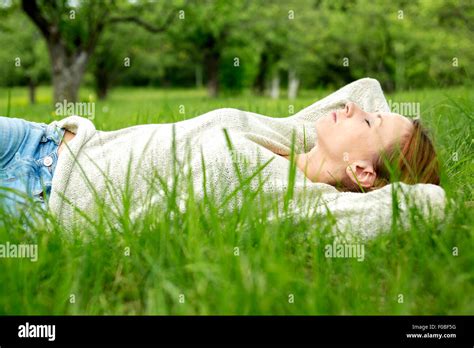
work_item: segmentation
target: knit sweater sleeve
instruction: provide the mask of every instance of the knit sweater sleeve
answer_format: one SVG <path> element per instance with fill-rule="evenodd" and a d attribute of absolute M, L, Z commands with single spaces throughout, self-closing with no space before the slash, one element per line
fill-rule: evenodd
<path fill-rule="evenodd" d="M 418 218 L 426 219 L 430 216 L 438 221 L 443 218 L 446 200 L 445 191 L 437 185 L 425 184 L 408 185 L 403 183 L 394 183 L 377 190 L 367 193 L 343 192 L 332 194 L 323 195 L 323 203 L 314 208 L 314 213 L 321 217 L 334 218 L 335 224 L 335 233 L 347 239 L 359 239 L 366 240 L 374 237 L 382 232 L 389 232 L 394 223 L 408 229 L 413 222 L 410 215 L 414 211 L 418 212 Z M 412 206 L 418 208 L 413 210 Z M 297 216 L 302 214 L 294 214 Z"/>
<path fill-rule="evenodd" d="M 351 101 L 357 104 L 364 110 L 368 112 L 375 112 L 379 111 L 388 112 L 390 111 L 389 107 L 385 98 L 380 84 L 377 80 L 370 78 L 363 78 L 346 85 L 335 92 L 324 98 L 303 109 L 296 114 L 286 118 L 288 121 L 307 122 L 314 122 L 320 117 L 328 114 L 330 111 L 344 107 L 345 103 Z"/>

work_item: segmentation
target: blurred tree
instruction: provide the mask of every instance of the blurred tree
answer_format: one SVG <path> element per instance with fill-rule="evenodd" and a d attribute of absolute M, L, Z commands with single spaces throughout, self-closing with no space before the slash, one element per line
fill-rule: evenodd
<path fill-rule="evenodd" d="M 1 47 L 10 48 L 0 50 L 0 76 L 2 76 L 4 84 L 9 85 L 26 84 L 28 87 L 29 100 L 32 105 L 36 102 L 36 87 L 40 81 L 47 81 L 49 78 L 48 62 L 47 55 L 44 54 L 46 47 L 34 25 L 29 21 L 27 17 L 17 12 L 4 15 L 0 29 L 0 43 Z M 21 27 L 21 31 L 16 29 Z M 13 12 L 14 8 L 9 10 Z"/>
<path fill-rule="evenodd" d="M 260 49 L 258 53 L 259 59 L 257 74 L 253 83 L 254 91 L 258 94 L 262 95 L 267 87 L 271 86 L 270 95 L 274 98 L 278 98 L 280 79 L 279 75 L 280 71 L 280 67 L 278 64 L 282 58 L 288 44 L 289 20 L 290 22 L 288 11 L 286 6 L 282 6 L 276 3 L 270 3 L 259 16 L 259 20 L 255 22 L 255 28 L 256 36 L 260 42 Z M 271 77 L 271 85 L 269 80 Z"/>
<path fill-rule="evenodd" d="M 30 85 L 32 98 L 35 84 L 49 81 L 43 65 L 50 59 L 55 96 L 62 92 L 76 98 L 81 78 L 87 70 L 85 82 L 93 82 L 99 97 L 105 97 L 111 85 L 192 86 L 206 83 L 211 96 L 221 91 L 234 93 L 251 86 L 257 94 L 272 94 L 270 90 L 274 85 L 273 96 L 288 82 L 288 98 L 295 98 L 299 88 L 335 88 L 364 76 L 377 77 L 385 90 L 464 84 L 471 82 L 469 64 L 474 58 L 473 42 L 474 2 L 468 0 L 396 1 L 349 0 L 290 0 L 270 2 L 265 0 L 238 0 L 231 2 L 220 0 L 189 0 L 186 6 L 183 0 L 151 1 L 105 0 L 98 2 L 90 0 L 13 0 L 0 3 L 0 85 Z M 48 33 L 49 40 L 37 40 L 33 24 L 27 27 L 25 11 L 20 12 L 21 7 L 26 8 L 40 25 L 47 23 L 39 35 Z M 15 66 L 17 56 L 22 61 L 19 67 Z"/>
<path fill-rule="evenodd" d="M 283 4 L 279 3 L 273 3 L 265 5 L 265 11 L 259 14 L 259 20 L 255 22 L 257 37 L 260 41 L 258 73 L 253 83 L 253 88 L 257 94 L 263 94 L 267 89 L 269 95 L 275 99 L 279 96 L 281 72 L 286 71 L 288 75 L 288 95 L 292 100 L 297 94 L 300 78 L 308 68 L 306 60 L 314 42 L 318 38 L 319 34 L 317 30 L 318 26 L 314 21 L 316 13 L 314 7 L 314 0 L 298 0 L 296 1 L 288 1 Z"/>
<path fill-rule="evenodd" d="M 32 28 L 24 17 L 20 23 L 17 22 L 16 25 L 22 24 L 21 27 L 23 28 L 17 42 L 15 42 L 19 55 L 16 59 L 18 59 L 18 68 L 23 70 L 23 75 L 27 82 L 29 99 L 31 104 L 35 104 L 36 100 L 36 88 L 42 76 L 48 76 L 48 62 L 44 54 L 42 54 L 46 48 L 43 41 L 41 40 L 38 32 Z"/>
<path fill-rule="evenodd" d="M 114 26 L 114 30 L 105 29 L 99 40 L 99 42 L 93 56 L 88 70 L 91 71 L 94 77 L 93 84 L 97 97 L 102 100 L 106 98 L 110 88 L 119 78 L 121 69 L 125 67 L 127 58 L 131 60 L 130 44 L 132 42 L 121 39 L 129 33 L 129 28 L 126 30 L 119 26 Z"/>
<path fill-rule="evenodd" d="M 199 2 L 194 1 L 189 4 L 177 24 L 171 28 L 171 39 L 177 46 L 186 50 L 195 61 L 197 66 L 204 65 L 208 92 L 209 96 L 214 97 L 218 95 L 219 89 L 219 72 L 225 49 L 231 47 L 243 47 L 247 44 L 251 44 L 253 38 L 251 31 L 259 9 L 258 2 L 247 0 L 228 1 L 224 0 L 215 0 Z"/>
<path fill-rule="evenodd" d="M 165 31 L 170 22 L 176 17 L 177 10 L 167 4 L 160 7 L 156 5 L 152 8 L 158 11 L 168 7 L 166 19 L 158 27 L 144 19 L 150 14 L 158 13 L 151 10 L 150 3 L 138 2 L 120 2 L 120 6 L 114 1 L 85 1 L 75 2 L 64 0 L 22 0 L 22 7 L 24 11 L 36 25 L 46 40 L 52 66 L 52 77 L 54 89 L 54 102 L 65 100 L 76 101 L 79 87 L 88 62 L 96 47 L 100 37 L 105 27 L 113 23 L 126 22 L 137 24 L 149 31 L 156 33 Z"/>
<path fill-rule="evenodd" d="M 318 61 L 320 54 L 318 50 L 318 42 L 326 44 L 322 33 L 326 30 L 318 19 L 318 2 L 311 0 L 298 0 L 287 5 L 287 24 L 288 30 L 286 47 L 282 52 L 282 69 L 288 73 L 288 99 L 296 99 L 301 81 L 309 81 L 314 73 L 314 66 Z"/>

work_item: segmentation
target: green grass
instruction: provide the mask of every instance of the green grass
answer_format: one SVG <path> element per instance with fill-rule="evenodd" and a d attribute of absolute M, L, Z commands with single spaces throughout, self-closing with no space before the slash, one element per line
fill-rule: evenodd
<path fill-rule="evenodd" d="M 180 214 L 176 206 L 174 194 L 170 194 L 165 209 L 154 209 L 133 224 L 124 215 L 121 228 L 106 234 L 101 226 L 68 234 L 61 230 L 54 219 L 47 225 L 39 223 L 32 233 L 24 230 L 20 220 L 2 213 L 0 217 L 8 227 L 0 229 L 0 243 L 38 243 L 38 262 L 14 259 L 0 259 L 0 314 L 304 314 L 470 314 L 474 314 L 474 239 L 473 208 L 465 203 L 473 200 L 473 136 L 474 95 L 471 89 L 459 87 L 455 89 L 411 91 L 387 96 L 394 102 L 420 102 L 423 121 L 433 130 L 443 169 L 442 184 L 453 203 L 448 206 L 446 218 L 440 223 L 418 219 L 408 231 L 398 227 L 365 244 L 365 260 L 328 258 L 324 254 L 324 246 L 332 242 L 328 229 L 329 221 L 295 221 L 289 216 L 266 223 L 268 210 L 250 202 L 250 193 L 245 191 L 250 203 L 238 213 L 217 213 L 212 202 L 187 202 L 188 213 Z M 290 103 L 284 99 L 277 101 L 247 95 L 208 100 L 204 91 L 184 90 L 116 89 L 107 101 L 97 102 L 94 122 L 99 130 L 112 130 L 137 124 L 171 122 L 193 117 L 219 107 L 233 107 L 272 116 L 288 116 L 289 103 L 297 111 L 325 95 L 324 91 L 304 91 L 299 99 Z M 49 87 L 39 88 L 37 105 L 28 106 L 26 89 L 12 88 L 10 102 L 7 89 L 0 89 L 0 113 L 47 123 L 57 118 L 52 113 Z M 82 90 L 81 100 L 89 100 L 89 91 Z M 453 255 L 453 248 L 458 248 L 458 256 Z M 185 114 L 180 113 L 180 105 L 184 106 Z M 295 302 L 288 301 L 292 294 Z"/>

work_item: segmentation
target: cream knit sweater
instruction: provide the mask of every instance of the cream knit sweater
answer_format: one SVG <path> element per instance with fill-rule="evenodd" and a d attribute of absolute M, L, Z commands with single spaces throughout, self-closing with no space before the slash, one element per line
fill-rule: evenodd
<path fill-rule="evenodd" d="M 175 123 L 139 125 L 115 131 L 98 131 L 90 120 L 77 116 L 71 116 L 53 123 L 76 134 L 59 159 L 53 179 L 49 205 L 51 210 L 59 219 L 65 228 L 84 227 L 87 221 L 96 221 L 99 217 L 95 197 L 118 214 L 124 214 L 122 199 L 124 191 L 132 196 L 129 212 L 132 219 L 138 218 L 152 204 L 159 204 L 164 201 L 165 188 L 149 183 L 156 173 L 166 181 L 166 185 L 172 185 L 175 169 L 191 173 L 194 195 L 199 199 L 208 194 L 220 199 L 239 187 L 239 183 L 267 162 L 265 167 L 247 184 L 255 190 L 260 186 L 261 190 L 277 201 L 278 209 L 282 209 L 282 195 L 287 191 L 290 168 L 290 161 L 276 154 L 290 155 L 292 132 L 295 132 L 295 153 L 308 152 L 316 143 L 315 120 L 333 110 L 342 108 L 347 101 L 353 101 L 369 112 L 389 110 L 379 83 L 375 79 L 365 78 L 348 85 L 293 115 L 285 118 L 275 118 L 230 108 L 218 109 L 188 120 Z M 392 221 L 392 194 L 393 184 L 369 193 L 339 192 L 330 185 L 310 182 L 298 168 L 295 173 L 294 198 L 290 203 L 289 211 L 296 218 L 311 218 L 317 224 L 318 219 L 324 219 L 329 211 L 335 217 L 337 229 L 365 239 L 374 236 L 383 229 L 388 229 Z M 417 203 L 426 215 L 432 207 L 438 216 L 442 216 L 445 203 L 445 191 L 438 186 L 426 184 L 410 185 L 396 184 L 406 193 L 405 197 Z M 229 207 L 237 212 L 241 206 L 241 195 L 237 194 L 235 199 L 230 200 Z M 398 201 L 402 214 L 406 213 L 407 203 L 403 198 Z M 189 193 L 184 184 L 181 197 L 184 201 Z M 228 139 L 233 145 L 232 152 L 228 147 Z M 227 129 L 227 140 L 223 128 Z M 202 158 L 206 167 L 203 171 Z M 173 128 L 175 145 L 173 149 Z"/>

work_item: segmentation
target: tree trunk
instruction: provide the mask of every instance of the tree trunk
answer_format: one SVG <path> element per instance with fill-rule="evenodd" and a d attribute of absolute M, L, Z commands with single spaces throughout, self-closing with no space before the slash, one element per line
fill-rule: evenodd
<path fill-rule="evenodd" d="M 292 68 L 290 68 L 288 74 L 288 97 L 290 100 L 294 100 L 297 96 L 299 84 L 299 79 L 297 78 L 296 71 Z"/>
<path fill-rule="evenodd" d="M 108 69 L 106 65 L 103 61 L 98 61 L 94 70 L 95 82 L 95 90 L 99 100 L 103 100 L 107 97 L 110 84 L 109 73 Z"/>
<path fill-rule="evenodd" d="M 36 103 L 36 85 L 33 79 L 31 78 L 30 77 L 28 82 L 29 100 L 31 105 L 32 103 L 32 105 Z"/>
<path fill-rule="evenodd" d="M 265 83 L 268 71 L 268 55 L 265 51 L 261 54 L 261 58 L 259 64 L 258 72 L 253 86 L 254 86 L 255 91 L 258 95 L 262 95 L 264 93 L 265 87 Z"/>
<path fill-rule="evenodd" d="M 108 78 L 104 76 L 104 78 L 99 79 L 97 82 L 96 89 L 96 93 L 98 97 L 99 100 L 105 100 L 108 94 L 109 86 L 108 82 Z"/>
<path fill-rule="evenodd" d="M 203 68 L 201 64 L 197 64 L 195 68 L 195 76 L 196 88 L 202 88 L 203 82 Z"/>
<path fill-rule="evenodd" d="M 82 50 L 76 53 L 68 54 L 65 47 L 60 42 L 53 43 L 49 42 L 49 48 L 52 65 L 52 77 L 54 92 L 54 103 L 71 102 L 76 102 L 77 100 L 79 88 L 84 74 L 89 55 L 87 52 Z"/>
<path fill-rule="evenodd" d="M 272 80 L 270 93 L 270 97 L 273 99 L 278 99 L 280 90 L 279 88 L 280 84 L 280 78 L 277 70 L 273 75 Z"/>
<path fill-rule="evenodd" d="M 218 78 L 220 57 L 220 52 L 212 52 L 207 54 L 205 59 L 207 78 L 207 83 L 208 95 L 211 97 L 217 97 L 219 90 L 219 82 Z"/>

